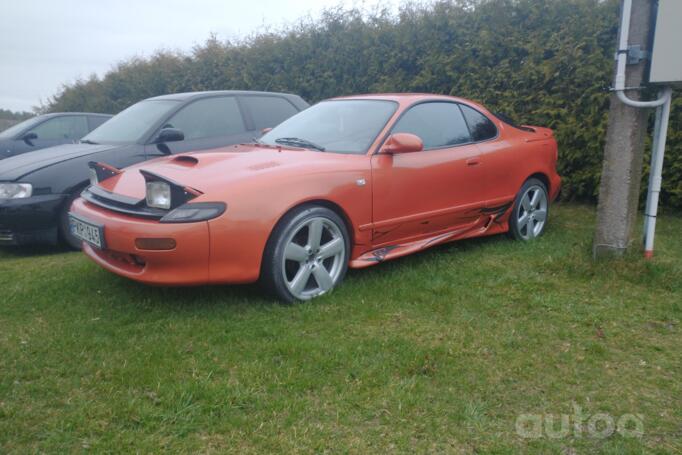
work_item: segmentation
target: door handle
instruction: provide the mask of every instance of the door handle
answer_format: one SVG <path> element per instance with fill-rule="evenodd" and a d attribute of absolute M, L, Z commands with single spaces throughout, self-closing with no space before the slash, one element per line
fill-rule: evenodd
<path fill-rule="evenodd" d="M 476 166 L 480 164 L 480 160 L 478 157 L 474 157 L 474 158 L 467 159 L 466 162 L 467 166 Z"/>

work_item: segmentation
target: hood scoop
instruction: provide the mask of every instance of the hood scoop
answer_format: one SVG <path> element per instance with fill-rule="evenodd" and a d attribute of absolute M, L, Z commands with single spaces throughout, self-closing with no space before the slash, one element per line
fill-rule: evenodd
<path fill-rule="evenodd" d="M 199 163 L 199 159 L 189 155 L 178 155 L 172 159 L 172 162 L 176 164 L 188 167 L 192 167 Z"/>

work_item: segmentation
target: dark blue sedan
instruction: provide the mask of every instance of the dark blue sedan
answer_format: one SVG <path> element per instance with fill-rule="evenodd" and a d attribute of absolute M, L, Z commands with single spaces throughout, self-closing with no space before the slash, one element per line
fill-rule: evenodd
<path fill-rule="evenodd" d="M 0 132 L 0 160 L 9 157 L 62 144 L 75 143 L 111 118 L 113 116 L 106 114 L 82 113 L 53 113 L 33 117 L 9 128 Z"/>

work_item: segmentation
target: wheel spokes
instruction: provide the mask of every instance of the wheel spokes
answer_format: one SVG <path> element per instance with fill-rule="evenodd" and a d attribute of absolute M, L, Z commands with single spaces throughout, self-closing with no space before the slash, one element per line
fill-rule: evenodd
<path fill-rule="evenodd" d="M 316 218 L 312 220 L 308 225 L 308 246 L 314 251 L 319 249 L 322 236 L 323 230 L 324 225 L 322 220 Z"/>
<path fill-rule="evenodd" d="M 344 241 L 340 238 L 334 238 L 334 239 L 321 246 L 319 250 L 319 255 L 322 259 L 326 259 L 330 257 L 335 256 L 343 251 L 344 245 Z"/>
<path fill-rule="evenodd" d="M 342 273 L 346 256 L 346 241 L 338 225 L 334 222 L 325 217 L 317 217 L 307 220 L 298 225 L 287 238 L 287 243 L 283 250 L 282 272 L 287 288 L 296 299 L 306 300 L 315 297 L 330 290 L 334 287 Z"/>
<path fill-rule="evenodd" d="M 309 280 L 310 276 L 312 272 L 312 268 L 308 265 L 302 265 L 296 274 L 293 279 L 289 284 L 291 292 L 299 296 L 304 289 Z"/>
<path fill-rule="evenodd" d="M 529 212 L 525 212 L 520 218 L 519 216 L 517 224 L 519 228 L 520 229 L 521 229 L 527 224 L 530 219 L 530 214 Z"/>
<path fill-rule="evenodd" d="M 330 289 L 333 285 L 333 280 L 329 273 L 323 265 L 318 266 L 313 268 L 312 272 L 318 285 L 322 291 L 326 291 Z"/>
<path fill-rule="evenodd" d="M 521 201 L 523 209 L 527 212 L 529 212 L 531 209 L 530 198 L 530 194 L 528 194 L 524 196 Z"/>
<path fill-rule="evenodd" d="M 308 257 L 308 252 L 304 247 L 297 244 L 291 241 L 287 246 L 285 250 L 285 257 L 286 259 L 301 263 L 301 262 L 305 262 Z"/>
<path fill-rule="evenodd" d="M 547 211 L 545 210 L 539 209 L 534 212 L 534 217 L 538 222 L 542 222 L 546 221 L 547 215 Z"/>
<path fill-rule="evenodd" d="M 536 189 L 533 194 L 532 198 L 530 200 L 530 206 L 533 210 L 537 209 L 537 207 L 541 199 L 541 191 Z M 529 196 L 530 198 L 530 193 Z"/>

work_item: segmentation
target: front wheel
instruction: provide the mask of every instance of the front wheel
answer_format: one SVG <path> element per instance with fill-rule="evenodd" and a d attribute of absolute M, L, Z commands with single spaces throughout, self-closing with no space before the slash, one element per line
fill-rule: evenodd
<path fill-rule="evenodd" d="M 275 295 L 285 301 L 307 300 L 322 295 L 341 283 L 347 270 L 350 247 L 348 231 L 342 219 L 332 210 L 319 206 L 307 206 L 295 210 L 288 214 L 279 222 L 267 244 L 263 259 L 262 280 L 266 287 Z"/>
<path fill-rule="evenodd" d="M 528 241 L 537 238 L 544 232 L 548 218 L 549 212 L 549 199 L 547 189 L 544 183 L 537 179 L 531 178 L 524 183 L 515 200 L 513 209 L 509 224 L 510 226 L 510 236 L 518 240 Z"/>

